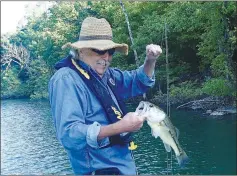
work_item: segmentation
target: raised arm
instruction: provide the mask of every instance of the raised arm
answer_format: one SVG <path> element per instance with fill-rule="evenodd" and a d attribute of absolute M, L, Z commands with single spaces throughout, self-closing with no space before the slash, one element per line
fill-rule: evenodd
<path fill-rule="evenodd" d="M 146 58 L 143 65 L 138 68 L 138 69 L 130 71 L 120 71 L 119 69 L 115 69 L 111 70 L 113 75 L 114 75 L 116 81 L 117 89 L 118 94 L 122 95 L 122 98 L 126 99 L 127 98 L 136 96 L 145 93 L 150 87 L 154 86 L 155 82 L 155 78 L 154 74 L 155 64 L 157 59 L 162 52 L 162 51 L 159 45 L 155 45 L 151 44 L 152 45 L 147 45 L 146 50 Z"/>

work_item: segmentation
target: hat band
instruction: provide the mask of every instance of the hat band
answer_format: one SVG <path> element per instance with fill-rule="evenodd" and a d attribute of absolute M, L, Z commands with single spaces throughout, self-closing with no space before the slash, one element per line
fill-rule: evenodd
<path fill-rule="evenodd" d="M 108 35 L 95 35 L 91 36 L 81 36 L 79 37 L 79 41 L 92 40 L 112 40 L 112 36 Z"/>

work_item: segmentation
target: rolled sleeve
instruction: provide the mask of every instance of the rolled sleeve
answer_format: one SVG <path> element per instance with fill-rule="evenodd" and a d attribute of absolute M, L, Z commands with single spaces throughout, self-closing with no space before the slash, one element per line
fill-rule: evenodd
<path fill-rule="evenodd" d="M 145 72 L 144 71 L 144 65 L 143 65 L 139 67 L 137 71 L 137 75 L 139 80 L 145 85 L 149 87 L 150 87 L 154 86 L 155 82 L 155 77 L 154 70 L 152 76 L 152 77 L 147 76 Z"/>
<path fill-rule="evenodd" d="M 107 137 L 103 139 L 99 140 L 97 140 L 100 130 L 101 126 L 98 122 L 95 122 L 88 127 L 86 141 L 87 139 L 87 144 L 93 148 L 96 148 L 97 149 L 105 146 L 109 144 L 109 138 Z"/>

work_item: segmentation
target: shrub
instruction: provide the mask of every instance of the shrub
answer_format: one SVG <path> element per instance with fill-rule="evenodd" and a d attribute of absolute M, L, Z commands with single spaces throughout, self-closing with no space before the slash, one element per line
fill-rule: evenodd
<path fill-rule="evenodd" d="M 193 83 L 189 81 L 186 81 L 176 86 L 175 85 L 171 85 L 170 90 L 170 97 L 172 98 L 189 99 L 193 99 L 202 95 L 202 93 L 201 88 L 197 87 L 196 82 Z"/>
<path fill-rule="evenodd" d="M 39 60 L 33 60 L 30 65 L 29 74 L 29 78 L 27 82 L 28 86 L 29 84 L 29 89 L 31 89 L 31 93 L 30 98 L 33 99 L 47 99 L 48 97 L 48 83 L 50 78 L 50 74 L 49 69 L 45 62 L 43 60 L 37 59 Z"/>
<path fill-rule="evenodd" d="M 203 84 L 202 90 L 205 94 L 213 96 L 228 96 L 233 94 L 234 92 L 233 88 L 231 86 L 228 82 L 228 81 L 222 78 L 213 78 L 207 81 Z"/>
<path fill-rule="evenodd" d="M 13 96 L 17 95 L 17 91 L 19 86 L 20 86 L 20 82 L 21 83 L 17 76 L 17 70 L 13 69 L 11 69 L 7 70 L 4 74 L 3 76 L 1 73 L 1 98 L 9 98 Z"/>

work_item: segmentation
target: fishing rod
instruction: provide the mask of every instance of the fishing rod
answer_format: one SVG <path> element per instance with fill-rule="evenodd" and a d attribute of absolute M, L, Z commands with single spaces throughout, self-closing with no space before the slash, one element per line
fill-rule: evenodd
<path fill-rule="evenodd" d="M 165 30 L 165 35 L 166 59 L 166 64 L 167 82 L 167 114 L 169 118 L 170 116 L 170 109 L 169 92 L 169 70 L 168 53 L 168 48 L 167 33 L 167 29 L 166 18 L 165 20 L 165 24 L 164 29 L 162 35 L 162 42 L 163 40 L 163 34 Z M 122 0 L 120 0 L 120 4 L 122 8 L 123 12 L 125 16 L 126 21 L 129 33 L 129 35 L 132 45 L 135 58 L 137 68 L 138 66 L 139 68 L 139 61 L 136 49 L 134 47 L 134 43 L 131 29 L 127 13 L 123 3 L 122 4 Z M 167 152 L 167 153 L 167 176 L 169 172 L 168 171 L 171 170 L 171 174 L 173 175 L 172 162 L 172 151 L 171 149 L 170 165 L 169 162 L 169 152 Z M 143 99 L 146 99 L 146 95 L 144 92 L 143 97 Z"/>
<path fill-rule="evenodd" d="M 167 85 L 167 91 L 166 108 L 166 112 L 169 118 L 170 118 L 171 114 L 170 116 L 170 107 L 169 90 L 169 69 L 168 52 L 168 45 L 167 28 L 167 23 L 165 18 L 165 20 L 164 31 L 163 31 L 165 34 L 165 40 L 166 56 L 166 69 Z M 170 170 L 171 174 L 172 175 L 173 175 L 172 160 L 172 149 L 170 152 L 170 164 L 169 161 L 169 152 L 167 152 L 167 174 L 168 176 Z M 163 34 L 162 35 L 163 37 Z"/>
<path fill-rule="evenodd" d="M 140 64 L 140 63 L 137 52 L 135 48 L 134 42 L 132 34 L 132 32 L 129 21 L 127 13 L 123 3 L 122 4 L 122 0 L 120 0 L 120 4 L 122 8 L 123 12 L 125 16 L 126 21 L 129 33 L 129 36 L 131 41 L 132 47 L 134 54 L 136 65 L 138 69 Z M 146 100 L 147 98 L 146 93 L 143 93 L 143 99 Z"/>

